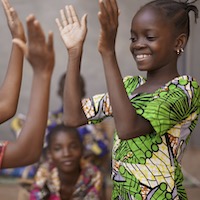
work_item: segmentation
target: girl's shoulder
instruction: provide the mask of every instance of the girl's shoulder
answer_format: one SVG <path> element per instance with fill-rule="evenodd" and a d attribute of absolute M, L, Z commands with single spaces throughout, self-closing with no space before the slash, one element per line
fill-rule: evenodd
<path fill-rule="evenodd" d="M 124 81 L 124 86 L 128 94 L 130 94 L 137 88 L 142 85 L 146 82 L 146 79 L 144 77 L 140 76 L 126 76 L 125 78 L 124 76 L 123 83 Z"/>
<path fill-rule="evenodd" d="M 195 78 L 189 75 L 184 75 L 177 77 L 167 83 L 165 87 L 170 87 L 171 85 L 175 85 L 176 87 L 181 88 L 185 90 L 190 90 L 195 91 L 200 89 L 199 84 Z"/>
<path fill-rule="evenodd" d="M 124 84 L 126 82 L 137 82 L 142 84 L 146 82 L 146 79 L 143 77 L 139 75 L 135 76 L 128 75 L 124 77 L 123 80 Z"/>

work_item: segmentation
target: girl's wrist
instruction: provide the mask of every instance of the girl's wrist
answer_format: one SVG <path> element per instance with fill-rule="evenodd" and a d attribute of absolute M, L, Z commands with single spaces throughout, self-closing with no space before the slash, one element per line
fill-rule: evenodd
<path fill-rule="evenodd" d="M 81 54 L 82 56 L 83 48 L 84 47 L 79 46 L 81 47 L 79 47 L 68 49 L 68 56 L 71 58 L 75 58 L 80 56 Z"/>

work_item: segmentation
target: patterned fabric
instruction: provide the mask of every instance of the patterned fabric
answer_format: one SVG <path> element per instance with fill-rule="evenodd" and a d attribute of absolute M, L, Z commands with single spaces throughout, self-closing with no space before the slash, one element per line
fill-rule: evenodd
<path fill-rule="evenodd" d="M 46 162 L 41 165 L 38 170 L 35 177 L 35 183 L 34 183 L 32 191 L 31 190 L 30 200 L 60 200 L 60 193 L 59 195 L 60 187 L 60 182 L 58 174 L 58 170 L 49 162 Z M 82 162 L 81 168 L 81 172 L 78 180 L 74 188 L 74 191 L 71 199 L 74 200 L 99 200 L 100 198 L 100 192 L 102 188 L 102 175 L 98 168 L 91 164 L 87 162 Z"/>
<path fill-rule="evenodd" d="M 130 200 L 134 199 L 139 200 L 162 200 L 166 199 L 175 200 L 186 200 L 187 196 L 183 184 L 183 175 L 181 171 L 181 160 L 184 151 L 189 141 L 191 134 L 194 129 L 197 122 L 200 111 L 200 89 L 196 80 L 189 76 L 181 76 L 174 79 L 151 94 L 147 93 L 134 94 L 134 90 L 141 85 L 145 83 L 145 79 L 139 76 L 133 77 L 128 76 L 124 80 L 124 85 L 130 100 L 137 113 L 149 121 L 154 128 L 154 132 L 132 139 L 124 140 L 120 140 L 116 131 L 114 139 L 112 166 L 112 176 L 114 188 L 113 187 L 112 199 Z M 108 94 L 97 95 L 90 99 L 83 100 L 83 108 L 91 124 L 99 122 L 104 118 L 112 115 L 112 109 L 109 100 Z"/>
<path fill-rule="evenodd" d="M 8 144 L 8 141 L 0 141 L 0 170 L 1 168 L 2 162 L 4 154 L 5 149 Z"/>

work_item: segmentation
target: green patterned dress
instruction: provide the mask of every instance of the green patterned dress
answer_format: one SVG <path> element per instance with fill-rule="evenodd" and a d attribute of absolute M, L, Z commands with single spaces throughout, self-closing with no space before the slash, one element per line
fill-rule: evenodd
<path fill-rule="evenodd" d="M 130 100 L 139 115 L 148 120 L 149 120 L 154 129 L 152 133 L 135 138 L 126 140 L 120 140 L 116 132 L 114 137 L 114 141 L 112 161 L 112 170 L 113 188 L 112 199 L 127 200 L 186 200 L 187 196 L 183 184 L 183 175 L 181 171 L 181 160 L 183 153 L 197 122 L 200 109 L 200 88 L 196 80 L 189 76 L 181 76 L 174 79 L 153 93 L 142 93 L 133 95 L 135 89 L 139 86 L 145 83 L 145 79 L 139 76 L 135 77 L 128 76 L 124 78 L 124 85 Z M 92 98 L 83 100 L 83 108 L 90 123 L 98 123 L 106 117 L 112 116 L 112 106 L 111 108 L 108 93 L 94 96 Z"/>

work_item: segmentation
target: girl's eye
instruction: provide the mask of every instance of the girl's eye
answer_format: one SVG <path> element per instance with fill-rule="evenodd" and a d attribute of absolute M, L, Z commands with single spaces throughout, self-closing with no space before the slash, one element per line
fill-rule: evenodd
<path fill-rule="evenodd" d="M 58 151 L 62 148 L 59 146 L 55 146 L 51 149 L 53 149 L 53 151 Z"/>
<path fill-rule="evenodd" d="M 71 144 L 70 147 L 72 149 L 78 149 L 79 146 L 76 144 Z"/>
<path fill-rule="evenodd" d="M 132 37 L 130 38 L 131 42 L 135 42 L 136 41 L 136 37 Z"/>
<path fill-rule="evenodd" d="M 155 41 L 156 39 L 156 37 L 152 36 L 147 36 L 147 38 L 146 36 L 147 40 L 151 41 Z"/>
<path fill-rule="evenodd" d="M 62 148 L 60 147 L 56 146 L 58 147 L 54 147 L 53 149 L 54 151 L 58 151 Z"/>

